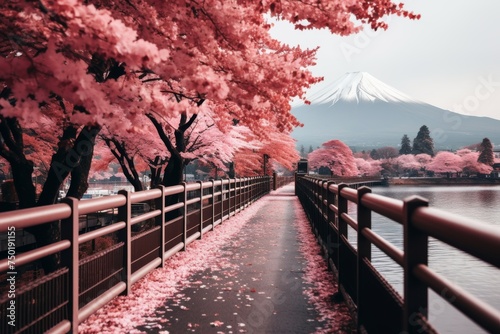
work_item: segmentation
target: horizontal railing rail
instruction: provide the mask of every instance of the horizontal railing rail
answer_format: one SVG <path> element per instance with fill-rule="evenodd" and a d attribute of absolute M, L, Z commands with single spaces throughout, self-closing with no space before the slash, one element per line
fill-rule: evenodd
<path fill-rule="evenodd" d="M 500 229 L 496 227 L 438 209 L 428 207 L 428 201 L 415 195 L 401 201 L 375 194 L 367 187 L 348 187 L 346 183 L 337 184 L 330 180 L 323 180 L 313 177 L 305 176 L 296 178 L 296 191 L 319 241 L 328 257 L 328 262 L 337 275 L 340 290 L 346 297 L 355 311 L 359 329 L 374 333 L 431 333 L 435 332 L 428 320 L 428 290 L 431 289 L 481 327 L 492 333 L 500 333 L 500 311 L 494 308 L 428 267 L 429 236 L 469 254 L 495 267 L 500 269 Z M 402 267 L 404 279 L 403 297 L 399 295 L 374 267 L 371 261 L 371 252 L 372 244 Z M 373 231 L 371 219 L 373 213 L 380 214 L 403 226 L 403 250 L 400 249 Z M 357 250 L 350 244 L 347 231 L 348 224 L 357 232 Z M 348 201 L 356 204 L 356 220 L 348 212 Z"/>
<path fill-rule="evenodd" d="M 274 173 L 273 176 L 273 190 L 275 190 L 284 186 L 295 181 L 295 176 L 293 175 L 289 176 L 277 175 L 277 173 Z"/>
<path fill-rule="evenodd" d="M 166 259 L 181 250 L 185 250 L 188 245 L 233 215 L 242 210 L 270 191 L 274 178 L 265 176 L 239 179 L 227 179 L 165 187 L 134 193 L 121 191 L 116 195 L 81 201 L 71 198 L 64 199 L 62 203 L 35 208 L 0 213 L 0 233 L 56 221 L 60 221 L 61 240 L 48 245 L 17 254 L 14 261 L 8 258 L 0 259 L 0 275 L 16 275 L 19 268 L 26 265 L 32 265 L 44 257 L 60 253 L 61 269 L 33 281 L 24 282 L 20 276 L 16 278 L 23 287 L 16 290 L 15 295 L 1 294 L 0 301 L 1 333 L 42 332 L 70 332 L 77 333 L 79 324 L 116 296 L 130 293 L 132 285 L 152 270 L 164 264 Z M 83 233 L 79 231 L 79 216 L 95 213 L 104 210 L 116 211 L 116 219 L 107 225 Z M 80 253 L 83 246 L 89 243 L 93 245 L 99 242 L 110 243 L 101 251 L 83 258 Z M 15 301 L 16 318 L 15 327 L 8 324 L 11 301 Z M 139 204 L 142 211 L 131 212 Z"/>

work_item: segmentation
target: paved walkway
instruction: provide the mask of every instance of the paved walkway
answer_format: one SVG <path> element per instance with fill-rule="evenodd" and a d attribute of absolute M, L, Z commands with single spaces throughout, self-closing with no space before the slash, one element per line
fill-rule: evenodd
<path fill-rule="evenodd" d="M 315 333 L 317 329 L 325 327 L 325 320 L 321 321 L 319 312 L 303 292 L 310 284 L 305 282 L 304 278 L 307 262 L 299 248 L 300 244 L 296 223 L 296 199 L 293 186 L 286 186 L 268 196 L 266 204 L 248 221 L 240 234 L 220 250 L 220 262 L 216 269 L 212 268 L 196 273 L 189 278 L 190 284 L 155 312 L 146 324 L 135 329 L 149 333 Z M 338 331 L 322 330 L 323 333 L 352 332 L 349 317 L 344 315 L 342 319 L 348 319 L 347 323 L 339 326 L 346 330 Z"/>

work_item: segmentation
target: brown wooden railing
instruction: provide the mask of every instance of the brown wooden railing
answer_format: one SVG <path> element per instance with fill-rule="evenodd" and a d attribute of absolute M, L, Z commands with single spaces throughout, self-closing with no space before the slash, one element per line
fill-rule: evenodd
<path fill-rule="evenodd" d="M 275 172 L 273 175 L 273 190 L 275 190 L 284 186 L 295 181 L 295 176 L 278 176 Z"/>
<path fill-rule="evenodd" d="M 166 259 L 181 250 L 185 250 L 188 245 L 270 191 L 272 180 L 268 177 L 228 179 L 165 187 L 134 193 L 123 191 L 116 195 L 81 201 L 69 197 L 60 204 L 0 213 L 0 233 L 60 220 L 61 240 L 43 247 L 17 254 L 13 263 L 8 258 L 0 260 L 0 272 L 6 279 L 11 275 L 15 278 L 21 268 L 49 255 L 60 254 L 62 266 L 59 270 L 20 287 L 19 277 L 14 299 L 7 292 L 0 297 L 0 333 L 41 333 L 47 331 L 55 333 L 77 332 L 79 324 L 116 296 L 130 293 L 132 285 L 152 270 L 164 264 Z M 83 234 L 79 234 L 79 217 L 104 210 L 117 210 L 117 219 L 110 224 Z M 79 253 L 79 245 L 111 234 L 116 241 L 105 250 L 81 259 Z M 132 208 L 135 203 L 145 203 L 150 210 L 133 215 Z M 8 324 L 9 306 L 15 301 L 15 327 Z M 150 226 L 135 233 L 133 228 L 148 222 Z M 171 197 L 177 197 L 170 206 L 166 204 Z"/>
<path fill-rule="evenodd" d="M 500 333 L 500 311 L 479 299 L 428 267 L 428 238 L 432 237 L 467 253 L 495 267 L 500 269 L 500 229 L 474 220 L 433 208 L 429 208 L 426 200 L 417 196 L 411 196 L 403 201 L 372 194 L 370 188 L 362 187 L 356 190 L 344 184 L 336 184 L 332 181 L 300 176 L 296 180 L 296 191 L 307 214 L 318 239 L 328 257 L 329 264 L 337 276 L 340 289 L 356 311 L 358 327 L 371 333 L 431 333 L 436 332 L 427 321 L 428 299 L 428 288 L 432 289 L 447 302 L 452 305 L 484 329 L 492 333 Z M 374 267 L 371 261 L 371 249 L 372 245 L 378 248 L 403 268 L 404 278 L 404 297 L 400 296 Z M 372 230 L 371 225 L 372 213 L 377 213 L 403 225 L 403 234 L 404 246 L 402 250 L 390 243 Z M 357 233 L 357 250 L 350 244 L 347 232 L 349 224 Z M 357 205 L 356 220 L 348 214 L 348 201 Z"/>

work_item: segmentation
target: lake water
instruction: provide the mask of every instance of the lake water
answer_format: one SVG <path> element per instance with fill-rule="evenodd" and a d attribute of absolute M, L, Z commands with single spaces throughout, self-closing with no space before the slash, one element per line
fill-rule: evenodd
<path fill-rule="evenodd" d="M 479 220 L 487 224 L 500 226 L 500 186 L 394 186 L 390 187 L 374 187 L 371 192 L 398 199 L 403 199 L 411 195 L 418 195 L 429 199 L 429 206 L 438 208 Z M 429 266 L 434 270 L 494 307 L 500 310 L 500 270 L 493 267 L 447 245 L 431 238 L 429 245 Z M 433 326 L 441 333 L 486 333 L 483 330 L 429 289 L 429 318 Z M 403 284 L 403 276 L 401 267 L 376 248 L 372 246 L 372 260 L 377 268 L 382 274 L 396 289 L 402 296 Z M 401 249 L 403 244 L 402 238 L 403 230 L 402 226 L 384 217 L 374 214 L 372 220 L 373 230 Z M 355 230 L 349 230 L 349 240 L 355 239 Z M 355 205 L 348 210 L 355 213 Z"/>

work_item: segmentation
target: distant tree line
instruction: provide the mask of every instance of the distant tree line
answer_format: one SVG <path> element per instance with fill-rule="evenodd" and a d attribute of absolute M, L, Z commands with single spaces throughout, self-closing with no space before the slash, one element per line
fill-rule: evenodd
<path fill-rule="evenodd" d="M 321 174 L 329 174 L 333 176 L 378 176 L 382 175 L 389 176 L 421 176 L 439 174 L 449 177 L 453 175 L 460 176 L 469 176 L 473 175 L 482 176 L 488 175 L 492 172 L 494 163 L 499 161 L 495 161 L 492 143 L 488 138 L 484 138 L 481 143 L 471 145 L 454 152 L 442 151 L 435 153 L 434 144 L 428 126 L 422 125 L 412 143 L 406 134 L 402 137 L 400 149 L 388 146 L 374 149 L 370 153 L 364 151 L 355 153 L 339 140 L 328 141 L 308 155 L 311 168 Z M 302 148 L 301 153 L 305 154 Z"/>

